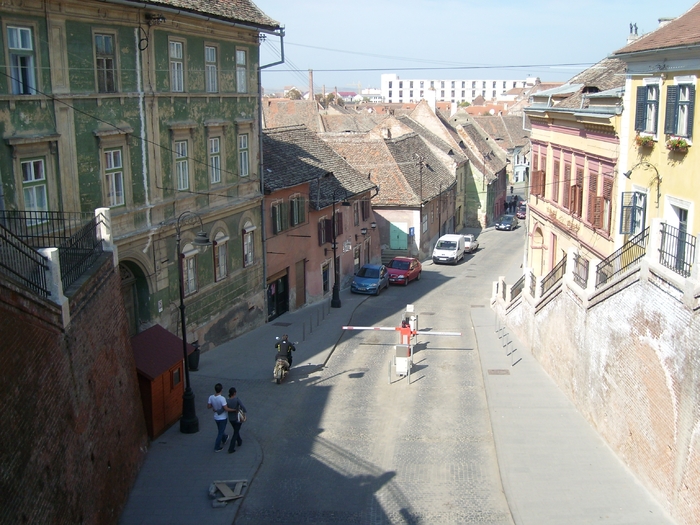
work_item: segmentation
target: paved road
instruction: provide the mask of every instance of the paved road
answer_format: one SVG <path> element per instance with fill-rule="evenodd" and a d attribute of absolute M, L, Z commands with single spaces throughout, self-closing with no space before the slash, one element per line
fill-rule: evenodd
<path fill-rule="evenodd" d="M 425 264 L 422 279 L 404 287 L 393 287 L 378 297 L 371 297 L 355 311 L 351 324 L 361 326 L 397 326 L 407 303 L 416 305 L 420 328 L 435 331 L 462 331 L 463 337 L 420 336 L 410 386 L 405 379 L 393 376 L 389 385 L 389 365 L 397 334 L 393 332 L 362 331 L 347 332 L 324 369 L 282 386 L 267 402 L 263 412 L 272 414 L 264 435 L 259 436 L 266 457 L 236 518 L 236 524 L 278 523 L 482 523 L 505 525 L 513 523 L 501 486 L 478 352 L 469 320 L 470 305 L 487 309 L 492 282 L 509 267 L 520 262 L 523 232 L 496 232 L 482 238 L 482 249 L 454 267 Z M 286 408 L 274 408 L 285 397 Z M 284 504 L 293 501 L 292 510 Z"/>

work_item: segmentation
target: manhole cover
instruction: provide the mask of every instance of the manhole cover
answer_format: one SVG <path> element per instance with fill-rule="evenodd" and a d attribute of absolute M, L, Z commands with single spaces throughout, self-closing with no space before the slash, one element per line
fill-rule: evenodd
<path fill-rule="evenodd" d="M 277 322 L 272 324 L 275 326 L 281 326 L 286 327 L 291 326 L 292 323 L 281 322 Z"/>
<path fill-rule="evenodd" d="M 488 372 L 489 375 L 508 375 L 510 374 L 509 370 L 505 369 L 489 369 Z"/>

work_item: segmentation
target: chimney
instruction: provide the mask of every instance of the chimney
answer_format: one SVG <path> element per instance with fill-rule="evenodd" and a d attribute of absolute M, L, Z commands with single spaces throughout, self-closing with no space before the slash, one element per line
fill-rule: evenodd
<path fill-rule="evenodd" d="M 309 75 L 309 100 L 314 100 L 313 76 L 313 70 L 309 69 L 308 71 Z"/>
<path fill-rule="evenodd" d="M 436 114 L 436 91 L 434 88 L 430 88 L 426 90 L 426 95 L 425 99 L 431 108 L 434 114 L 435 112 Z"/>
<path fill-rule="evenodd" d="M 663 17 L 658 19 L 659 23 L 659 28 L 663 27 L 675 19 L 674 17 Z M 636 30 L 636 25 L 635 28 Z"/>

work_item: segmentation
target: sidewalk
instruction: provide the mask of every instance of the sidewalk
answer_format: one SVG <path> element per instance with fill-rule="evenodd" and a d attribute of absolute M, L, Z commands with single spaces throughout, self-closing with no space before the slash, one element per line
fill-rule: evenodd
<path fill-rule="evenodd" d="M 524 347 L 505 329 L 498 331 L 494 312 L 487 308 L 472 308 L 470 315 L 476 337 L 503 486 L 516 525 L 582 525 L 596 522 L 619 525 L 670 525 L 674 523 L 595 432 Z M 260 352 L 270 353 L 276 336 L 287 332 L 291 341 L 301 342 L 294 356 L 294 367 L 308 367 L 309 371 L 325 364 L 342 334 L 341 325 L 352 324 L 352 314 L 366 297 L 341 292 L 342 309 L 330 309 L 327 302 L 284 315 L 278 319 L 202 355 L 199 370 L 190 374 L 196 399 L 200 430 L 197 434 L 182 435 L 177 424 L 153 442 L 121 518 L 120 525 L 188 525 L 196 523 L 211 525 L 232 525 L 241 499 L 222 508 L 212 508 L 206 491 L 213 480 L 253 480 L 264 458 L 264 452 L 244 423 L 242 434 L 245 443 L 233 455 L 213 453 L 215 430 L 211 412 L 203 408 L 215 382 L 220 381 L 227 387 L 237 379 L 272 381 L 272 361 L 260 361 Z M 245 405 L 245 392 L 239 393 Z"/>
<path fill-rule="evenodd" d="M 212 508 L 207 489 L 213 481 L 244 480 L 251 482 L 264 458 L 264 452 L 252 432 L 247 431 L 248 422 L 244 424 L 241 433 L 244 441 L 234 454 L 212 452 L 216 431 L 212 412 L 206 409 L 207 400 L 216 382 L 224 384 L 224 394 L 239 378 L 272 382 L 272 375 L 275 337 L 287 333 L 291 341 L 300 342 L 294 354 L 294 375 L 305 368 L 312 370 L 324 365 L 332 353 L 342 333 L 341 327 L 350 321 L 354 311 L 368 296 L 352 294 L 348 291 L 341 292 L 341 309 L 331 309 L 328 301 L 285 314 L 279 318 L 201 355 L 199 369 L 189 372 L 199 421 L 199 432 L 195 434 L 182 434 L 177 423 L 152 443 L 119 522 L 122 525 L 190 525 L 198 523 L 209 525 L 232 525 L 241 500 L 236 500 L 221 508 Z M 246 404 L 245 392 L 238 391 L 241 401 Z M 226 433 L 232 434 L 229 425 Z"/>

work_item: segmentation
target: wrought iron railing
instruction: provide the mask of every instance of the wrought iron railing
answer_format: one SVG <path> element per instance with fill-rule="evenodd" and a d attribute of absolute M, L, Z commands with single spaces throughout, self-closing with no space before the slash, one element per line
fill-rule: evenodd
<path fill-rule="evenodd" d="M 664 266 L 685 277 L 689 277 L 695 256 L 696 237 L 665 223 L 661 223 L 661 239 L 659 251 L 659 262 Z"/>
<path fill-rule="evenodd" d="M 567 257 L 564 256 L 547 275 L 543 278 L 541 286 L 541 295 L 543 295 L 553 287 L 558 281 L 562 279 L 566 271 L 566 261 Z"/>
<path fill-rule="evenodd" d="M 649 235 L 649 227 L 633 237 L 619 249 L 597 265 L 596 274 L 596 289 L 601 287 L 614 277 L 639 263 L 646 253 Z"/>
<path fill-rule="evenodd" d="M 523 275 L 514 283 L 511 289 L 511 301 L 512 301 L 518 297 L 521 293 L 524 287 L 525 281 L 525 275 Z"/>
<path fill-rule="evenodd" d="M 537 283 L 535 274 L 531 270 L 530 275 L 530 291 L 531 297 L 535 298 L 536 292 L 536 285 Z"/>
<path fill-rule="evenodd" d="M 589 260 L 581 256 L 575 252 L 574 257 L 573 279 L 581 288 L 585 289 L 587 286 L 589 271 Z"/>
<path fill-rule="evenodd" d="M 46 272 L 49 266 L 44 256 L 28 245 L 0 224 L 0 272 L 10 279 L 28 288 L 39 295 L 47 297 L 51 294 L 47 285 Z"/>
<path fill-rule="evenodd" d="M 65 290 L 79 278 L 95 261 L 103 251 L 102 243 L 97 234 L 97 227 L 105 218 L 101 215 L 96 216 L 89 213 L 70 213 L 47 211 L 11 211 L 0 211 L 0 224 L 9 230 L 26 244 L 36 249 L 55 247 L 59 249 L 59 260 L 63 289 Z"/>
<path fill-rule="evenodd" d="M 93 217 L 92 220 L 59 246 L 59 258 L 61 270 L 61 278 L 64 291 L 79 278 L 97 259 L 103 252 L 103 245 L 97 234 L 98 217 Z"/>

